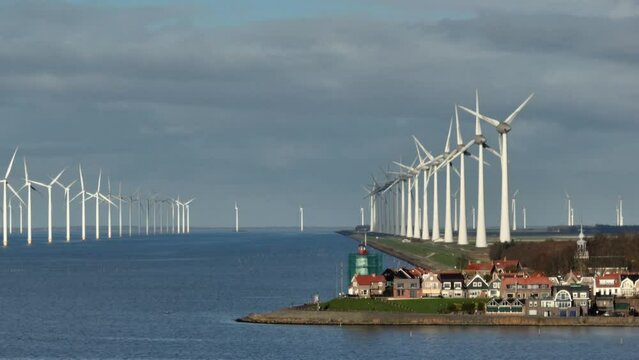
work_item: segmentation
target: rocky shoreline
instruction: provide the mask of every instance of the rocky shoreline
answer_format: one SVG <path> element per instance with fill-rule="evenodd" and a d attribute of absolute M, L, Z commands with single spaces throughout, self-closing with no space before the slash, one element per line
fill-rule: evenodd
<path fill-rule="evenodd" d="M 290 308 L 258 314 L 252 314 L 236 320 L 239 322 L 264 324 L 311 325 L 330 325 L 337 326 L 346 325 L 415 326 L 555 326 L 634 327 L 639 327 L 639 318 L 633 317 L 588 317 L 566 318 L 547 318 L 523 316 L 501 315 L 442 315 L 407 313 L 358 311 L 349 312 L 301 310 Z"/>

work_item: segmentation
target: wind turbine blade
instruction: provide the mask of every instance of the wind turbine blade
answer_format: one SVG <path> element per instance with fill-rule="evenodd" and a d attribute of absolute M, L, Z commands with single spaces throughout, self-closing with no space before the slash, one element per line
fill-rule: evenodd
<path fill-rule="evenodd" d="M 511 125 L 514 120 L 530 100 L 534 97 L 534 93 L 532 93 L 512 114 L 508 116 L 504 122 L 509 125 Z"/>
<path fill-rule="evenodd" d="M 8 179 L 9 176 L 15 159 L 18 149 L 18 147 L 16 147 L 13 154 L 6 172 L 4 179 Z"/>
<path fill-rule="evenodd" d="M 453 165 L 452 164 L 450 165 L 451 167 L 458 176 L 461 177 L 461 175 L 457 168 Z"/>
<path fill-rule="evenodd" d="M 475 135 L 482 135 L 480 120 L 478 116 L 476 116 L 475 119 Z M 478 115 L 479 113 L 479 98 L 478 91 L 476 88 L 476 102 L 475 111 Z"/>
<path fill-rule="evenodd" d="M 75 199 L 82 195 L 82 192 L 80 192 L 76 195 L 71 199 L 70 198 L 70 202 L 74 201 Z"/>
<path fill-rule="evenodd" d="M 97 188 L 97 192 L 95 193 L 99 193 L 101 185 L 101 177 L 102 171 L 100 168 L 99 175 Z"/>
<path fill-rule="evenodd" d="M 24 205 L 26 205 L 25 203 L 19 195 L 17 191 L 9 184 L 7 184 L 7 185 L 10 190 L 14 195 L 16 197 L 17 197 L 20 202 Z"/>
<path fill-rule="evenodd" d="M 33 180 L 29 181 L 33 184 L 34 184 L 44 187 L 48 188 L 50 187 L 49 185 L 36 181 Z"/>
<path fill-rule="evenodd" d="M 494 149 L 490 147 L 486 147 L 486 150 L 490 152 L 492 154 L 499 158 L 501 158 L 501 154 Z"/>
<path fill-rule="evenodd" d="M 49 185 L 51 186 L 54 185 L 54 182 L 55 184 L 64 172 L 65 172 L 66 168 L 64 169 L 53 179 Z"/>
<path fill-rule="evenodd" d="M 26 158 L 23 158 L 24 166 L 25 179 L 25 183 L 28 183 L 29 182 L 27 166 Z"/>
<path fill-rule="evenodd" d="M 432 160 L 434 159 L 433 155 L 429 152 L 417 138 L 413 135 L 414 141 L 429 159 Z"/>
<path fill-rule="evenodd" d="M 99 197 L 103 199 L 103 201 L 105 201 L 114 206 L 117 208 L 117 205 L 114 203 L 109 199 L 105 196 L 101 194 L 99 194 Z"/>
<path fill-rule="evenodd" d="M 482 120 L 490 124 L 495 127 L 499 126 L 500 122 L 497 120 L 484 115 L 478 113 L 465 107 L 460 105 L 459 108 L 460 108 L 470 114 L 477 117 Z"/>
<path fill-rule="evenodd" d="M 81 191 L 84 191 L 84 186 L 83 175 L 81 165 L 79 165 L 80 185 L 81 183 Z"/>
<path fill-rule="evenodd" d="M 453 120 L 452 116 L 451 118 L 448 133 L 445 148 L 445 152 L 450 152 L 450 138 L 452 130 Z"/>
<path fill-rule="evenodd" d="M 471 154 L 470 157 L 479 162 L 480 161 L 479 157 L 475 156 L 477 155 Z M 486 161 L 484 159 L 484 165 L 490 166 L 490 164 Z"/>
<path fill-rule="evenodd" d="M 519 189 L 518 189 L 513 193 L 513 197 L 516 197 L 519 191 Z"/>
<path fill-rule="evenodd" d="M 424 161 L 423 157 L 422 156 L 418 145 L 417 144 L 416 142 L 415 144 L 417 156 L 419 157 L 419 162 L 421 165 Z M 413 138 L 415 138 L 414 136 L 413 134 Z"/>
<path fill-rule="evenodd" d="M 456 129 L 457 141 L 457 145 L 462 145 L 463 143 L 462 137 L 461 135 L 459 122 L 458 107 L 459 106 L 455 105 L 455 115 Z"/>

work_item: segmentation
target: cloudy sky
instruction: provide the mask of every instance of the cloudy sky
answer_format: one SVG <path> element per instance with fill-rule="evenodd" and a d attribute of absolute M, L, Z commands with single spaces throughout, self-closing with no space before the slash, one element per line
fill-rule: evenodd
<path fill-rule="evenodd" d="M 32 178 L 45 179 L 68 166 L 65 182 L 77 177 L 77 164 L 82 163 L 93 188 L 100 168 L 129 193 L 140 187 L 148 193 L 197 198 L 192 207 L 193 226 L 232 226 L 234 200 L 239 202 L 244 226 L 295 225 L 299 204 L 305 207 L 307 224 L 325 226 L 350 225 L 359 220 L 359 207 L 364 205 L 362 186 L 393 160 L 411 161 L 415 155 L 410 136 L 416 134 L 433 153 L 443 151 L 447 126 L 455 103 L 472 106 L 475 88 L 479 89 L 483 113 L 502 119 L 533 91 L 537 95 L 516 121 L 510 136 L 511 188 L 520 190 L 519 204 L 527 206 L 529 225 L 565 223 L 564 189 L 573 196 L 576 223 L 614 223 L 616 196 L 624 196 L 626 223 L 639 223 L 638 165 L 639 103 L 639 7 L 635 1 L 584 0 L 519 2 L 505 1 L 456 1 L 455 5 L 421 0 L 329 0 L 302 2 L 296 0 L 174 1 L 0 1 L 0 162 L 7 164 L 14 146 L 20 146 L 19 157 L 27 156 Z M 499 162 L 487 156 L 487 219 L 490 226 L 498 223 Z M 476 164 L 469 165 L 469 210 L 475 200 Z M 36 196 L 35 224 L 44 224 L 44 196 Z M 474 119 L 462 114 L 464 138 L 472 136 Z M 21 161 L 11 174 L 12 183 L 21 184 L 23 175 Z M 484 126 L 490 144 L 497 145 L 496 131 Z M 56 223 L 62 225 L 61 214 L 56 214 Z"/>

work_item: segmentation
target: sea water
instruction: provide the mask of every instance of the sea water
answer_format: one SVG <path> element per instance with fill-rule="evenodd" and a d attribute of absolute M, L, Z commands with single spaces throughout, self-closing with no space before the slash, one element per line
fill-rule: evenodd
<path fill-rule="evenodd" d="M 221 230 L 195 230 L 189 235 L 126 236 L 121 238 L 64 242 L 62 233 L 57 233 L 53 244 L 47 244 L 42 233 L 37 233 L 33 246 L 26 246 L 20 235 L 13 234 L 8 247 L 0 250 L 0 358 L 61 358 L 256 359 L 357 359 L 366 358 L 527 359 L 560 358 L 577 359 L 635 357 L 639 350 L 639 330 L 628 328 L 551 328 L 431 327 L 295 326 L 236 323 L 235 319 L 252 312 L 263 312 L 309 301 L 316 292 L 324 301 L 342 290 L 340 264 L 346 269 L 347 254 L 356 250 L 356 242 L 328 230 L 309 229 L 303 233 L 289 229 L 252 229 L 238 233 Z M 404 265 L 397 260 L 386 257 L 388 266 Z"/>

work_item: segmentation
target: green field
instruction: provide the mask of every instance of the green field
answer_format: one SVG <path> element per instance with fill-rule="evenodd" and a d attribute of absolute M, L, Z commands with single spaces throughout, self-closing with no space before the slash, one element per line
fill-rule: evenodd
<path fill-rule="evenodd" d="M 479 305 L 482 309 L 487 300 L 485 299 L 445 299 L 441 298 L 423 299 L 395 300 L 391 301 L 383 299 L 338 298 L 336 298 L 321 305 L 322 310 L 341 311 L 369 311 L 392 312 L 405 312 L 435 314 L 442 313 L 448 313 L 458 311 L 462 311 L 464 304 L 474 304 L 476 309 Z"/>
<path fill-rule="evenodd" d="M 427 258 L 431 261 L 452 268 L 459 266 L 460 258 L 465 255 L 463 251 L 459 249 L 457 245 L 452 245 L 439 243 L 425 242 L 402 243 L 400 238 L 392 237 L 381 237 L 378 239 L 371 239 L 370 242 L 376 245 L 376 243 L 390 247 L 398 251 L 413 254 Z"/>

